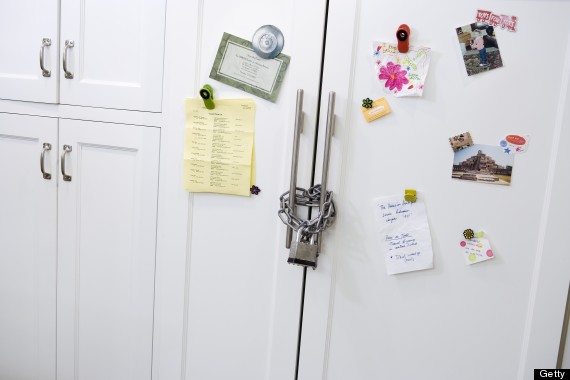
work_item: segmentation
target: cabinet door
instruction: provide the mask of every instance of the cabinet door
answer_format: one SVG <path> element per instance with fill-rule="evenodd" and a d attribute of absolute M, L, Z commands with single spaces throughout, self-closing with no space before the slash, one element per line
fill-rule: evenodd
<path fill-rule="evenodd" d="M 73 149 L 63 156 L 62 168 L 70 177 L 68 182 L 60 177 L 58 201 L 58 380 L 90 380 L 99 379 L 143 380 L 151 378 L 153 327 L 153 314 L 159 147 L 159 129 L 155 128 L 81 121 L 60 120 L 60 151 L 64 153 L 66 144 Z"/>
<path fill-rule="evenodd" d="M 102 0 L 61 0 L 61 48 L 62 60 L 66 57 L 67 72 L 74 76 L 67 75 L 62 64 L 60 87 L 60 103 L 74 105 L 158 112 L 161 111 L 165 14 L 165 0 L 128 0 L 124 1 Z"/>
<path fill-rule="evenodd" d="M 1 0 L 0 5 L 0 98 L 5 99 L 52 103 L 57 103 L 57 89 L 59 72 L 58 65 L 58 0 L 27 0 L 17 1 Z M 49 39 L 43 50 L 44 69 L 49 70 L 49 76 L 44 76 L 40 64 L 40 53 L 44 39 Z"/>
<path fill-rule="evenodd" d="M 196 2 L 197 14 L 182 1 L 169 3 L 169 12 L 174 9 L 170 25 L 178 25 L 182 30 L 175 34 L 175 42 L 168 41 L 170 47 L 179 51 L 179 46 L 197 44 L 197 54 L 188 57 L 187 64 L 192 71 L 188 86 L 211 83 L 217 99 L 253 98 L 256 104 L 255 131 L 256 184 L 262 191 L 249 197 L 195 193 L 190 196 L 188 248 L 187 304 L 188 308 L 185 374 L 187 379 L 294 379 L 304 269 L 287 263 L 288 251 L 285 247 L 285 226 L 277 216 L 280 195 L 289 190 L 297 89 L 304 89 L 303 110 L 304 128 L 300 138 L 300 159 L 297 186 L 310 187 L 315 135 L 323 36 L 326 7 L 324 1 L 295 1 L 291 2 L 250 0 L 244 1 L 221 0 Z M 277 101 L 273 103 L 208 78 L 224 31 L 249 41 L 259 27 L 268 24 L 276 25 L 283 33 L 285 42 L 283 53 L 290 56 L 291 60 Z M 168 75 L 181 69 L 174 50 L 168 50 L 167 57 L 169 66 Z M 172 98 L 174 111 L 171 125 L 180 125 L 182 115 L 177 100 Z M 194 91 L 186 90 L 185 96 L 198 97 L 199 87 L 194 87 Z M 193 36 L 196 32 L 195 21 L 199 24 L 197 41 Z M 175 171 L 164 177 L 167 181 L 176 175 Z M 299 215 L 306 216 L 304 208 L 298 207 Z M 184 136 L 181 130 L 180 137 L 175 141 L 183 141 Z M 170 134 L 180 133 L 171 127 Z M 172 186 L 181 182 L 179 176 Z M 195 15 L 189 22 L 188 14 Z"/>
<path fill-rule="evenodd" d="M 568 193 L 560 193 L 557 186 L 567 189 L 570 164 L 565 148 L 570 142 L 567 130 L 570 107 L 568 99 L 570 51 L 568 46 L 570 2 L 514 1 L 495 2 L 411 1 L 402 4 L 363 0 L 359 1 L 330 1 L 323 92 L 336 91 L 336 133 L 332 140 L 329 187 L 334 192 L 338 215 L 335 226 L 325 232 L 318 270 L 308 273 L 301 350 L 300 379 L 466 379 L 533 379 L 533 368 L 554 368 L 570 275 L 564 228 L 570 208 Z M 387 237 L 378 233 L 373 198 L 400 194 L 409 187 L 417 189 L 427 209 L 434 257 L 434 269 L 387 276 L 382 240 Z M 373 71 L 373 41 L 396 42 L 395 31 L 401 21 L 411 25 L 411 45 L 432 47 L 431 64 L 422 98 L 398 98 L 387 94 Z M 447 138 L 470 130 L 476 144 L 499 145 L 500 140 L 510 133 L 528 134 L 533 137 L 527 152 L 515 156 L 511 185 L 505 186 L 452 179 L 453 154 Z M 478 8 L 519 17 L 520 23 L 515 33 L 495 27 L 504 67 L 467 77 L 455 28 L 474 23 Z M 460 246 L 465 228 L 483 230 L 491 243 L 495 259 L 467 266 Z M 368 125 L 361 112 L 362 98 L 378 99 L 385 95 L 393 113 Z M 544 38 L 544 21 L 556 26 L 556 33 Z M 535 49 L 545 52 L 548 69 L 540 64 L 542 55 L 534 55 Z M 322 161 L 322 139 L 317 164 Z"/>
<path fill-rule="evenodd" d="M 57 134 L 57 119 L 16 115 L 0 114 L 0 185 L 0 379 L 55 380 L 56 362 L 56 249 Z M 45 179 L 40 170 L 40 160 L 44 143 L 51 144 L 51 150 L 46 150 L 44 157 L 44 170 L 51 175 L 51 179 Z"/>

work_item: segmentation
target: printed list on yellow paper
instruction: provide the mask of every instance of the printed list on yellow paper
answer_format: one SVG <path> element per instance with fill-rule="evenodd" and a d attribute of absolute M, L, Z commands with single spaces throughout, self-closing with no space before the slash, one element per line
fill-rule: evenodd
<path fill-rule="evenodd" d="M 190 192 L 206 192 L 249 196 L 251 186 L 255 181 L 254 134 L 255 110 L 255 103 L 253 99 L 235 99 L 215 100 L 215 109 L 208 110 L 201 99 L 186 99 L 185 103 L 186 117 L 186 133 L 184 157 L 184 188 Z"/>

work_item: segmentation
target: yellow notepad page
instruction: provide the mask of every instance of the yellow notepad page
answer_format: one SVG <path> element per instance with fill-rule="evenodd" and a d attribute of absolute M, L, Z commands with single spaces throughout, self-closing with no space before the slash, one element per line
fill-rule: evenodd
<path fill-rule="evenodd" d="M 253 99 L 233 99 L 215 100 L 215 109 L 208 110 L 201 99 L 186 99 L 185 103 L 186 117 L 186 133 L 184 157 L 184 188 L 190 192 L 206 192 L 249 196 L 251 187 L 255 179 L 254 144 L 255 103 Z"/>

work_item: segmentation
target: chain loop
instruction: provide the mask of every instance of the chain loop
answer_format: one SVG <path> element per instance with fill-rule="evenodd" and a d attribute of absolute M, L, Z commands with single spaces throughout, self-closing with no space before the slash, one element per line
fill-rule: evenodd
<path fill-rule="evenodd" d="M 290 205 L 290 192 L 288 191 L 281 195 L 280 200 L 280 208 L 278 215 L 282 222 L 297 232 L 302 227 L 304 235 L 317 234 L 323 231 L 334 222 L 336 213 L 333 201 L 333 195 L 332 191 L 326 191 L 323 208 L 316 217 L 310 220 L 305 220 L 300 218 L 295 215 Z M 321 198 L 321 185 L 318 184 L 308 189 L 298 188 L 297 186 L 295 194 L 295 206 L 319 207 Z"/>

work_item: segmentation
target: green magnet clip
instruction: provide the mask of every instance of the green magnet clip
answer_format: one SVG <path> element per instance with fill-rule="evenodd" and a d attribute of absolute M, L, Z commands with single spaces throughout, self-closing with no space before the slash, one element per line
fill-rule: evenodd
<path fill-rule="evenodd" d="M 210 110 L 214 109 L 215 107 L 213 91 L 213 89 L 208 83 L 201 88 L 199 92 L 201 97 L 203 100 L 206 108 Z"/>

